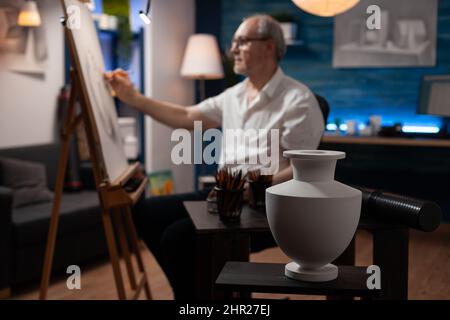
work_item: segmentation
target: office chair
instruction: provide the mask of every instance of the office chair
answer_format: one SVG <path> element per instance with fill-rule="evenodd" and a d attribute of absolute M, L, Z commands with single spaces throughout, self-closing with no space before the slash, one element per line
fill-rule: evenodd
<path fill-rule="evenodd" d="M 330 108 L 328 103 L 325 98 L 317 94 L 315 94 L 315 96 L 318 102 L 323 115 L 324 121 L 325 126 L 326 126 L 329 113 L 330 112 Z"/>

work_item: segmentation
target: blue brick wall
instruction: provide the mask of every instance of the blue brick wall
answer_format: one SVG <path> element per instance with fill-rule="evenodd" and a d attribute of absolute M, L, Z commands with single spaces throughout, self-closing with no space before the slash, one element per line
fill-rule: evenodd
<path fill-rule="evenodd" d="M 334 19 L 318 17 L 305 13 L 298 8 L 289 0 L 222 0 L 221 27 L 220 41 L 223 49 L 228 48 L 233 34 L 235 30 L 245 16 L 257 13 L 290 12 L 299 22 L 299 38 L 305 41 L 305 45 L 301 47 L 290 46 L 287 54 L 281 65 L 285 73 L 306 84 L 316 92 L 327 98 L 331 107 L 329 123 L 338 118 L 344 121 L 348 119 L 355 119 L 364 123 L 371 114 L 379 114 L 383 115 L 383 124 L 387 125 L 397 122 L 412 125 L 440 125 L 442 121 L 439 117 L 423 115 L 416 115 L 416 111 L 421 77 L 427 74 L 437 74 L 450 73 L 450 0 L 440 0 L 438 14 L 438 34 L 437 63 L 435 68 L 384 68 L 336 69 L 332 68 L 333 32 Z"/>

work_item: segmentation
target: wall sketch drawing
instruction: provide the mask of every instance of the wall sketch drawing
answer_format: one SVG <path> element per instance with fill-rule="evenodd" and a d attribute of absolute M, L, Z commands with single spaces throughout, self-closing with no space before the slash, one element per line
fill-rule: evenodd
<path fill-rule="evenodd" d="M 437 0 L 361 0 L 359 4 L 349 11 L 335 17 L 333 63 L 333 67 L 385 67 L 434 66 L 436 62 L 437 8 Z M 378 5 L 381 10 L 381 29 L 370 30 L 366 24 L 367 19 L 372 15 L 365 12 L 370 5 Z"/>
<path fill-rule="evenodd" d="M 75 52 L 81 68 L 77 70 L 87 90 L 87 97 L 91 105 L 97 130 L 99 135 L 103 158 L 108 176 L 111 181 L 115 179 L 124 172 L 128 166 L 128 162 L 125 154 L 121 135 L 118 124 L 118 118 L 115 104 L 110 89 L 103 76 L 105 69 L 103 57 L 97 32 L 90 12 L 85 5 L 76 0 L 64 0 L 65 7 L 76 6 L 80 7 L 80 27 L 69 29 L 73 39 Z"/>
<path fill-rule="evenodd" d="M 12 71 L 35 74 L 39 75 L 44 74 L 46 69 L 48 56 L 46 35 L 44 26 L 34 27 L 22 27 L 17 24 L 18 15 L 20 11 L 21 1 L 10 1 L 2 0 L 0 3 L 0 67 Z"/>

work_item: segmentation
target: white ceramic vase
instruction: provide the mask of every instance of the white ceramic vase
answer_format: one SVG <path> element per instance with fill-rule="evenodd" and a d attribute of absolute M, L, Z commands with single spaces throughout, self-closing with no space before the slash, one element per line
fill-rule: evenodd
<path fill-rule="evenodd" d="M 338 257 L 347 247 L 351 241 L 356 231 L 360 216 L 362 197 L 362 192 L 334 180 L 335 169 L 337 160 L 345 158 L 345 152 L 321 150 L 294 150 L 283 152 L 284 157 L 290 158 L 293 168 L 293 179 L 266 189 L 266 208 L 269 225 L 274 238 L 282 251 L 294 261 L 285 267 L 285 276 L 299 280 L 317 282 L 335 280 L 338 275 L 338 268 L 330 263 Z"/>

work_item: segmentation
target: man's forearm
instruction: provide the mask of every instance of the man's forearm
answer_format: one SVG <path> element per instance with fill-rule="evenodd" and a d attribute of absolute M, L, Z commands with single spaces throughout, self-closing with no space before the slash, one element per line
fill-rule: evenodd
<path fill-rule="evenodd" d="M 275 185 L 289 180 L 292 179 L 293 175 L 292 167 L 290 166 L 282 170 L 273 176 L 273 179 L 272 184 Z"/>
<path fill-rule="evenodd" d="M 174 128 L 180 128 L 193 129 L 193 121 L 189 117 L 189 113 L 186 107 L 180 105 L 164 102 L 149 98 L 139 94 L 129 102 L 133 107 L 160 122 Z"/>

